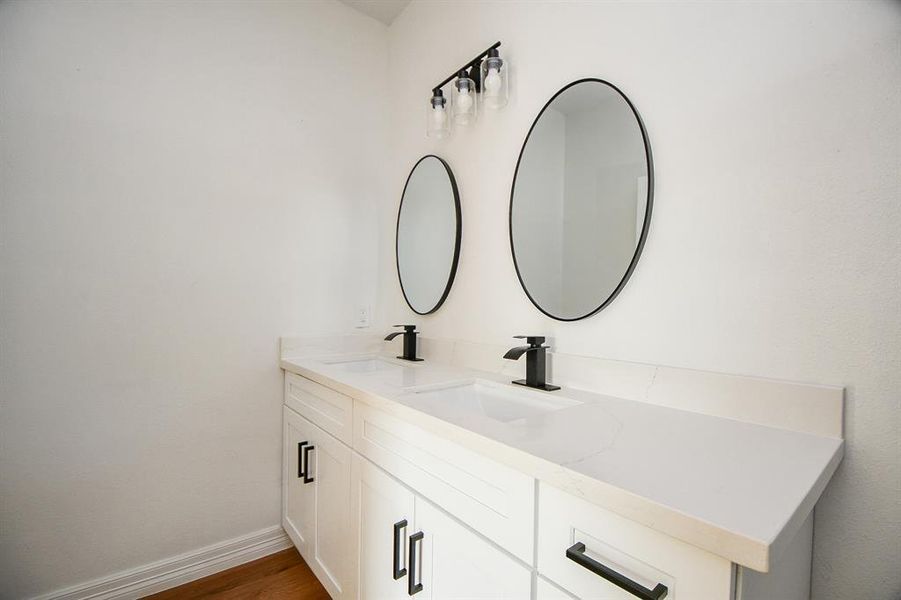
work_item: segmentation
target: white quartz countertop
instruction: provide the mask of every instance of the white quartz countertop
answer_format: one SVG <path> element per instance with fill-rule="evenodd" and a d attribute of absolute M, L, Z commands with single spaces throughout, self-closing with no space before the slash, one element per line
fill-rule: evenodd
<path fill-rule="evenodd" d="M 393 365 L 382 370 L 356 372 L 345 363 L 333 362 L 354 357 L 282 358 L 281 367 L 413 423 L 625 517 L 753 569 L 765 572 L 804 522 L 842 458 L 843 440 L 791 431 L 567 388 L 552 392 L 524 391 L 554 399 L 578 401 L 572 405 L 506 423 L 452 402 L 427 402 L 410 388 L 480 379 L 523 391 L 499 374 L 434 364 L 386 360 Z"/>

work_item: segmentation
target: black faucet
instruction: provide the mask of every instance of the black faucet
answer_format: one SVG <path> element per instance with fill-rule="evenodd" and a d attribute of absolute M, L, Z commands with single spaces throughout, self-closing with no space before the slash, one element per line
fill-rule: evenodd
<path fill-rule="evenodd" d="M 512 383 L 547 391 L 559 390 L 561 387 L 546 383 L 546 352 L 549 347 L 541 345 L 546 341 L 544 336 L 513 336 L 517 339 L 526 339 L 529 345 L 517 347 L 508 350 L 504 356 L 505 359 L 518 360 L 523 354 L 527 354 L 526 369 L 526 379 L 513 381 Z"/>
<path fill-rule="evenodd" d="M 394 325 L 394 327 L 403 327 L 404 331 L 400 331 L 391 333 L 384 338 L 387 341 L 393 340 L 397 336 L 402 334 L 404 336 L 403 345 L 403 355 L 396 358 L 405 360 L 418 362 L 424 360 L 416 357 L 416 336 L 419 332 L 415 331 L 417 325 Z"/>

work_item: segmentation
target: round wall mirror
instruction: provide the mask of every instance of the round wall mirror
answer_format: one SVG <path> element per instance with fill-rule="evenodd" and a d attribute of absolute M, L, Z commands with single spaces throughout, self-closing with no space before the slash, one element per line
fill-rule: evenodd
<path fill-rule="evenodd" d="M 516 270 L 524 291 L 537 308 L 554 319 L 570 321 L 588 317 L 609 305 L 625 285 L 639 258 L 646 237 L 651 214 L 653 189 L 653 173 L 651 155 L 646 133 L 638 113 L 624 94 L 612 84 L 598 79 L 583 79 L 569 84 L 554 95 L 541 110 L 528 133 L 517 164 L 510 200 L 510 241 Z"/>
<path fill-rule="evenodd" d="M 405 184 L 398 213 L 396 237 L 396 263 L 401 290 L 410 308 L 418 314 L 428 314 L 437 310 L 447 297 L 455 276 L 459 254 L 461 233 L 461 209 L 456 181 L 448 164 L 438 156 L 428 155 L 420 159 L 414 166 Z"/>

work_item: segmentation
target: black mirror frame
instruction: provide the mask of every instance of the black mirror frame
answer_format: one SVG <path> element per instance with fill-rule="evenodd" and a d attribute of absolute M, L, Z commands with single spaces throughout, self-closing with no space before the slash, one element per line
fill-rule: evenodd
<path fill-rule="evenodd" d="M 448 296 L 454 281 L 458 265 L 461 244 L 462 218 L 461 206 L 457 184 L 452 170 L 445 160 L 433 154 L 427 154 L 419 159 L 412 168 L 405 182 L 397 215 L 395 237 L 395 261 L 398 280 L 404 299 L 413 312 L 420 315 L 427 315 L 435 312 L 442 306 Z M 455 228 L 455 243 L 453 259 L 447 283 L 440 298 L 433 308 L 425 312 L 421 312 L 414 308 L 404 288 L 399 266 L 399 228 L 401 212 L 403 208 L 403 203 L 407 187 L 412 176 L 419 164 L 429 158 L 437 159 L 444 166 L 450 182 L 454 198 L 456 223 Z"/>
<path fill-rule="evenodd" d="M 642 119 L 635 107 L 629 99 L 618 87 L 607 81 L 597 78 L 582 78 L 569 83 L 555 93 L 545 104 L 534 120 L 525 138 L 518 157 L 511 187 L 508 217 L 508 224 L 511 254 L 519 283 L 529 300 L 540 312 L 553 319 L 560 321 L 575 321 L 587 318 L 599 312 L 610 304 L 620 293 L 630 278 L 643 251 L 649 228 L 653 206 L 654 186 L 654 171 L 651 150 L 646 129 Z M 647 203 L 641 234 L 631 261 L 620 282 L 610 295 L 595 309 L 584 315 L 572 318 L 564 318 L 552 314 L 539 305 L 529 292 L 523 280 L 516 257 L 513 235 L 512 215 L 516 181 L 523 154 L 533 130 L 544 113 L 557 97 L 573 86 L 588 82 L 601 83 L 611 88 L 624 99 L 638 122 L 643 141 L 648 169 L 648 180 Z"/>

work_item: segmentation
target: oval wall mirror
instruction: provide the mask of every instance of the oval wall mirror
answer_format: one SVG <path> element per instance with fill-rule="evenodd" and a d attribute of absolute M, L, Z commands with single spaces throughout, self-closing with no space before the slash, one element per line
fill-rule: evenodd
<path fill-rule="evenodd" d="M 447 297 L 455 276 L 460 249 L 461 227 L 461 209 L 456 181 L 448 164 L 436 155 L 426 155 L 415 164 L 405 184 L 398 213 L 396 236 L 396 260 L 399 282 L 406 301 L 414 312 L 424 315 L 436 311 Z"/>
<path fill-rule="evenodd" d="M 520 283 L 532 303 L 545 314 L 557 320 L 570 321 L 587 317 L 606 307 L 625 286 L 641 253 L 650 221 L 653 191 L 653 169 L 647 135 L 637 111 L 623 93 L 613 85 L 599 79 L 583 79 L 566 85 L 549 100 L 533 122 L 519 155 L 511 193 L 509 222 L 512 255 Z"/>

